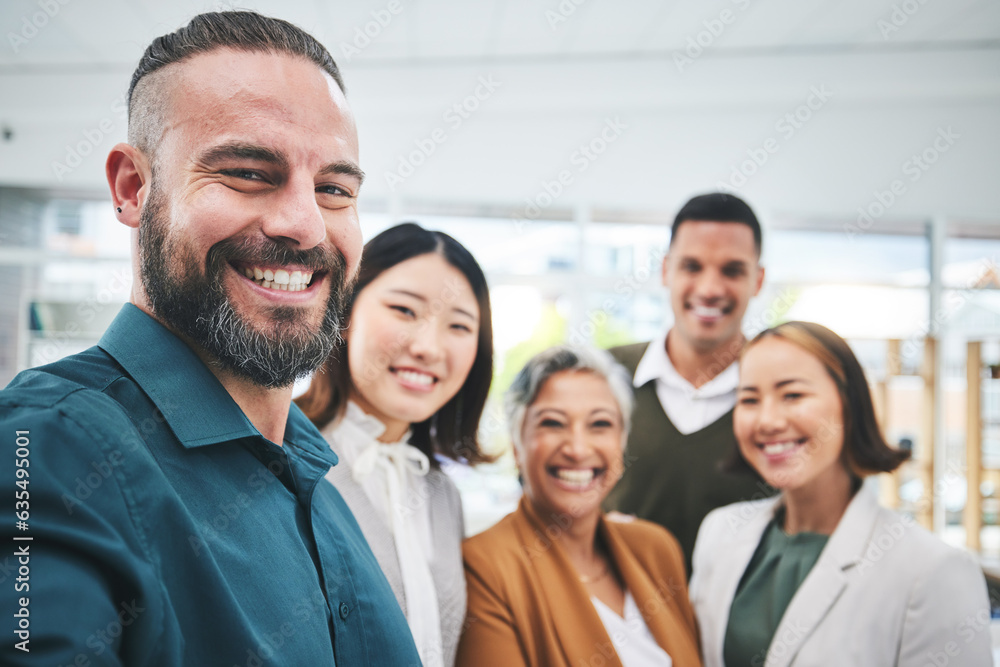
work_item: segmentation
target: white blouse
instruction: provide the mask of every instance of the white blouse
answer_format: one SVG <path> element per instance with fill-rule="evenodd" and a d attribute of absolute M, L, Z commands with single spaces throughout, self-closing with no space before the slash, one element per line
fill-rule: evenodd
<path fill-rule="evenodd" d="M 351 468 L 353 478 L 361 487 L 392 534 L 396 546 L 406 603 L 405 615 L 425 667 L 442 667 L 442 636 L 438 599 L 429 564 L 434 555 L 426 475 L 430 468 L 429 460 L 423 452 L 408 443 L 410 431 L 397 443 L 382 443 L 378 439 L 386 429 L 382 422 L 366 413 L 355 403 L 349 402 L 344 416 L 332 433 L 344 463 Z"/>
<path fill-rule="evenodd" d="M 590 597 L 602 621 L 623 666 L 624 667 L 672 667 L 672 658 L 658 645 L 645 622 L 631 593 L 625 592 L 624 617 L 620 616 L 595 596 Z"/>

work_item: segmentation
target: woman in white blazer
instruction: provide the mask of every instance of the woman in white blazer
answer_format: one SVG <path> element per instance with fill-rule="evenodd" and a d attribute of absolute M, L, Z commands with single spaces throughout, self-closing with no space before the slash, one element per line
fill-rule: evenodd
<path fill-rule="evenodd" d="M 690 593 L 699 625 L 705 667 L 849 665 L 853 667 L 990 666 L 989 603 L 983 573 L 971 555 L 947 546 L 907 517 L 879 506 L 873 492 L 861 486 L 863 477 L 895 469 L 908 454 L 889 447 L 879 431 L 863 370 L 845 341 L 824 326 L 791 321 L 761 333 L 748 344 L 742 357 L 734 428 L 739 446 L 739 461 L 752 467 L 771 485 L 782 492 L 778 497 L 730 505 L 713 511 L 704 519 L 695 545 Z"/>

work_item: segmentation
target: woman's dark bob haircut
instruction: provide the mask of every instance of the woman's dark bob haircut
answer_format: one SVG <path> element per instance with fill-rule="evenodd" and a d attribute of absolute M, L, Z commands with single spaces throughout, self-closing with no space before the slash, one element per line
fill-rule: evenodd
<path fill-rule="evenodd" d="M 435 454 L 470 463 L 478 463 L 493 460 L 481 451 L 477 435 L 478 427 L 491 384 L 493 369 L 492 321 L 488 287 L 483 271 L 469 251 L 449 235 L 436 231 L 429 231 L 414 223 L 404 223 L 381 232 L 364 246 L 358 278 L 348 299 L 345 312 L 350 313 L 358 294 L 383 272 L 409 259 L 426 254 L 438 254 L 467 278 L 478 303 L 480 317 L 476 356 L 465 382 L 455 396 L 431 417 L 423 422 L 412 424 L 410 443 L 426 454 L 433 464 Z M 343 416 L 351 394 L 352 382 L 349 368 L 346 339 L 342 338 L 337 342 L 331 355 L 314 377 L 309 388 L 296 402 L 310 420 L 320 429 Z"/>
<path fill-rule="evenodd" d="M 868 384 L 861 365 L 845 340 L 826 327 L 810 322 L 790 321 L 761 332 L 744 347 L 742 354 L 746 355 L 757 343 L 769 338 L 780 338 L 800 347 L 818 359 L 835 383 L 842 403 L 844 439 L 843 458 L 846 468 L 856 480 L 878 473 L 893 471 L 909 458 L 910 452 L 890 447 L 885 440 L 878 425 Z M 749 465 L 737 451 L 730 463 L 729 469 L 749 469 Z"/>

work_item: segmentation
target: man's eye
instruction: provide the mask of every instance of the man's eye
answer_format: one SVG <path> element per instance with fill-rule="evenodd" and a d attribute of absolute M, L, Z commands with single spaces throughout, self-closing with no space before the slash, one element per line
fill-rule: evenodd
<path fill-rule="evenodd" d="M 318 193 L 336 196 L 353 198 L 353 194 L 340 186 L 329 184 L 331 185 L 325 185 L 317 186 L 316 191 Z"/>
<path fill-rule="evenodd" d="M 611 428 L 613 425 L 610 420 L 598 420 L 592 423 L 592 427 L 598 429 Z"/>
<path fill-rule="evenodd" d="M 265 178 L 258 172 L 247 169 L 228 169 L 221 172 L 224 175 L 245 180 L 257 180 L 261 181 Z"/>

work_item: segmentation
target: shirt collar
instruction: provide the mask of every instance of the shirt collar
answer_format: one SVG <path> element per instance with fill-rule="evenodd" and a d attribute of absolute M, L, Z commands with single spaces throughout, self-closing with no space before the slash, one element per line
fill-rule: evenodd
<path fill-rule="evenodd" d="M 349 461 L 354 461 L 371 443 L 376 441 L 385 431 L 386 427 L 378 418 L 365 412 L 356 402 L 348 400 L 343 417 L 332 426 L 328 432 L 331 440 L 335 442 L 343 457 Z M 385 443 L 388 444 L 408 444 L 412 434 L 412 430 L 408 430 L 397 443 Z"/>
<path fill-rule="evenodd" d="M 669 330 L 665 330 L 660 336 L 650 342 L 636 367 L 633 380 L 634 387 L 638 388 L 651 381 L 659 379 L 668 373 L 677 374 L 666 352 L 665 343 Z"/>
<path fill-rule="evenodd" d="M 315 425 L 310 421 L 296 404 L 292 403 L 288 415 L 284 437 L 285 442 L 295 446 L 300 451 L 315 459 L 320 466 L 336 466 L 340 460 L 337 455 L 331 448 Z"/>
<path fill-rule="evenodd" d="M 672 363 L 666 351 L 666 340 L 669 333 L 669 328 L 650 343 L 637 365 L 632 384 L 637 388 L 653 380 L 661 382 L 669 386 L 683 390 L 691 395 L 705 398 L 723 395 L 735 391 L 738 386 L 738 362 L 734 361 L 720 373 L 707 383 L 697 388 L 680 375 Z"/>
<path fill-rule="evenodd" d="M 182 445 L 191 448 L 244 438 L 263 438 L 223 386 L 188 345 L 160 323 L 133 304 L 127 302 L 99 341 L 98 346 L 116 360 L 156 406 Z M 292 405 L 286 422 L 285 441 L 335 466 L 337 459 L 315 427 L 296 406 Z"/>

